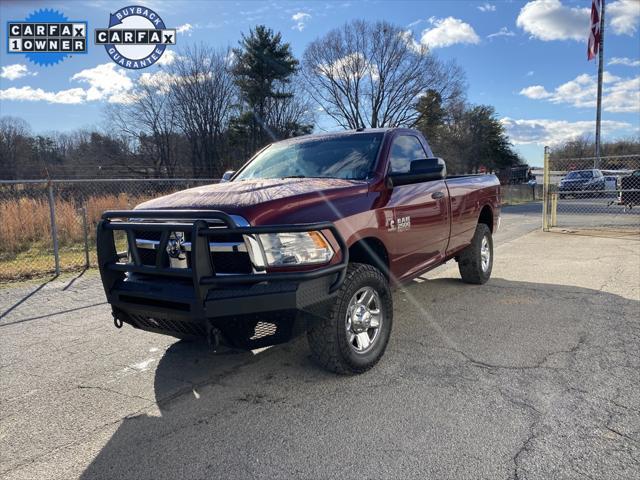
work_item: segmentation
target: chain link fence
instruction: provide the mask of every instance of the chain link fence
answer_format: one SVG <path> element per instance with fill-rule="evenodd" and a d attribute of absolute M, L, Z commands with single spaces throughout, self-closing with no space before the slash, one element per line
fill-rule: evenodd
<path fill-rule="evenodd" d="M 96 266 L 95 237 L 96 225 L 103 211 L 111 209 L 129 209 L 146 200 L 188 188 L 217 182 L 217 179 L 147 179 L 143 180 L 121 179 L 94 180 L 62 180 L 0 181 L 0 283 L 59 273 L 67 271 L 77 271 Z"/>
<path fill-rule="evenodd" d="M 557 229 L 567 231 L 615 231 L 632 234 L 640 233 L 640 155 L 628 155 L 581 158 L 554 158 L 550 155 L 549 148 L 545 148 L 544 190 L 543 197 L 543 227 L 545 231 Z"/>
<path fill-rule="evenodd" d="M 535 184 L 522 184 L 520 185 L 502 185 L 501 188 L 502 201 L 503 205 L 514 205 L 542 200 L 543 186 Z"/>
<path fill-rule="evenodd" d="M 217 179 L 188 179 L 115 179 L 0 181 L 0 283 L 71 271 L 77 271 L 96 266 L 95 239 L 95 228 L 102 212 L 111 209 L 129 209 L 146 200 L 188 188 L 217 182 Z M 574 229 L 600 229 L 605 228 L 640 229 L 640 155 L 601 158 L 599 168 L 594 168 L 594 158 L 564 159 L 549 159 L 548 150 L 545 156 L 545 180 L 543 185 L 519 185 L 503 186 L 504 203 L 513 204 L 543 199 L 545 231 L 553 228 Z M 581 172 L 592 172 L 593 177 L 590 181 L 583 179 Z"/>

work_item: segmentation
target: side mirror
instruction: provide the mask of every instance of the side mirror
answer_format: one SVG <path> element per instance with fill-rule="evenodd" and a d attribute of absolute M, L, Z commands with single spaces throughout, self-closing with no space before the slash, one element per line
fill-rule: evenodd
<path fill-rule="evenodd" d="M 440 158 L 430 158 L 426 159 L 415 160 L 410 163 L 410 168 L 409 172 L 403 173 L 390 173 L 389 178 L 391 186 L 397 186 L 439 180 L 446 178 L 446 167 L 444 161 Z"/>
<path fill-rule="evenodd" d="M 237 171 L 231 170 L 227 170 L 223 175 L 220 181 L 220 183 L 228 182 L 233 176 L 236 172 Z"/>

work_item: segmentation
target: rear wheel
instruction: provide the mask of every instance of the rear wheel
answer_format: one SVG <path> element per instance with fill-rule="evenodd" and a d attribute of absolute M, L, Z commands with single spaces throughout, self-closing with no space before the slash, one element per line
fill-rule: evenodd
<path fill-rule="evenodd" d="M 493 260 L 493 246 L 491 230 L 486 224 L 478 224 L 471 243 L 460 255 L 458 260 L 459 270 L 463 281 L 467 283 L 476 284 L 483 284 L 487 282 L 491 275 Z"/>
<path fill-rule="evenodd" d="M 345 280 L 337 295 L 335 303 L 328 317 L 314 322 L 308 329 L 308 340 L 314 360 L 328 370 L 342 374 L 362 373 L 375 365 L 383 355 L 387 345 L 391 331 L 393 316 L 392 297 L 387 280 L 379 270 L 368 264 L 353 263 L 349 265 Z"/>

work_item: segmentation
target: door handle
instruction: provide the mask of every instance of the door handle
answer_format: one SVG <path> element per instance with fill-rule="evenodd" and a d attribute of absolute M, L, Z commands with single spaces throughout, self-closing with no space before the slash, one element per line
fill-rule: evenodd
<path fill-rule="evenodd" d="M 436 192 L 432 193 L 431 197 L 434 199 L 440 199 L 445 197 L 444 192 L 440 191 L 438 192 Z"/>

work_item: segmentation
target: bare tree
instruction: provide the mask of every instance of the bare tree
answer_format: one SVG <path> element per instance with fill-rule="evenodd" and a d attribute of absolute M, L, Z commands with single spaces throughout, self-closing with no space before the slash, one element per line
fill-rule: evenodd
<path fill-rule="evenodd" d="M 301 86 L 301 79 L 296 78 L 292 80 L 291 85 L 281 84 L 275 88 L 276 96 L 267 100 L 265 111 L 266 111 L 265 123 L 271 131 L 268 133 L 273 141 L 310 133 L 313 129 L 315 122 L 314 105 L 306 92 Z"/>
<path fill-rule="evenodd" d="M 196 46 L 185 49 L 167 69 L 171 77 L 169 91 L 171 107 L 177 114 L 176 121 L 190 143 L 193 172 L 194 175 L 221 176 L 224 168 L 221 161 L 220 154 L 223 135 L 238 104 L 236 87 L 229 63 L 229 51 L 215 50 L 205 46 Z"/>
<path fill-rule="evenodd" d="M 25 157 L 29 159 L 29 147 L 30 127 L 23 119 L 9 116 L 0 117 L 0 164 L 1 178 L 8 179 L 15 179 L 17 177 L 21 163 L 24 163 Z"/>
<path fill-rule="evenodd" d="M 149 76 L 141 76 L 133 93 L 129 94 L 124 104 L 111 104 L 107 109 L 107 115 L 112 125 L 129 137 L 135 139 L 137 149 L 153 167 L 153 175 L 157 177 L 167 176 L 174 177 L 178 156 L 177 150 L 178 134 L 177 113 L 171 106 L 168 91 L 170 84 L 170 77 L 163 73 Z"/>
<path fill-rule="evenodd" d="M 304 53 L 302 70 L 312 97 L 338 124 L 345 128 L 400 126 L 413 126 L 419 119 L 419 114 L 415 107 L 419 98 L 429 90 L 437 92 L 445 102 L 462 95 L 464 87 L 464 76 L 462 70 L 453 63 L 446 64 L 440 61 L 423 46 L 417 43 L 407 31 L 383 21 L 372 23 L 356 20 L 332 31 L 309 45 Z"/>

